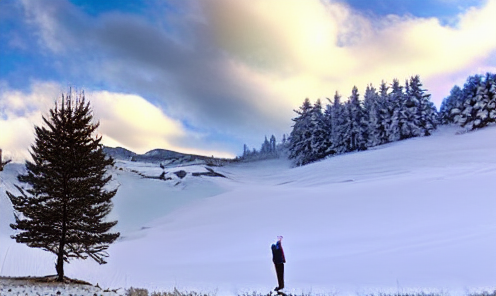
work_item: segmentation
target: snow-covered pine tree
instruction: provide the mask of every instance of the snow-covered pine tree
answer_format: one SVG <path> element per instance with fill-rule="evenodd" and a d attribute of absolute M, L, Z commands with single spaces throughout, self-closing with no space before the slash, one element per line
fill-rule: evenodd
<path fill-rule="evenodd" d="M 496 112 L 495 108 L 496 102 L 495 94 L 496 88 L 495 82 L 496 78 L 496 75 L 487 73 L 483 81 L 481 81 L 481 85 L 477 88 L 476 98 L 477 102 L 474 108 L 475 116 L 472 127 L 474 129 L 478 128 L 482 128 L 496 121 Z"/>
<path fill-rule="evenodd" d="M 419 100 L 416 96 L 412 96 L 411 93 L 408 81 L 405 81 L 405 91 L 399 100 L 402 100 L 401 104 L 399 104 L 400 108 L 399 117 L 399 121 L 398 121 L 400 133 L 400 140 L 420 136 L 421 132 L 419 126 Z M 393 82 L 393 94 L 395 91 L 395 86 Z"/>
<path fill-rule="evenodd" d="M 464 85 L 463 90 L 463 95 L 464 99 L 463 104 L 459 110 L 455 110 L 451 111 L 455 114 L 455 123 L 463 127 L 467 127 L 469 129 L 473 129 L 473 123 L 475 119 L 477 111 L 477 108 L 473 108 L 477 103 L 477 95 L 478 89 L 482 84 L 482 75 L 475 75 L 469 77 Z"/>
<path fill-rule="evenodd" d="M 397 120 L 398 116 L 395 112 L 397 110 L 391 100 L 391 97 L 388 93 L 389 88 L 383 80 L 379 88 L 378 101 L 378 120 L 377 135 L 381 144 L 390 142 L 393 137 L 390 133 L 394 132 L 394 127 L 398 130 Z"/>
<path fill-rule="evenodd" d="M 417 113 L 416 119 L 417 117 L 418 136 L 428 136 L 432 134 L 432 131 L 436 129 L 437 125 L 437 120 L 438 116 L 437 111 L 434 105 L 430 100 L 430 94 L 425 93 L 426 90 L 422 89 L 422 84 L 420 81 L 420 77 L 417 75 L 411 77 L 408 91 L 407 95 L 412 98 L 414 98 L 418 102 Z"/>
<path fill-rule="evenodd" d="M 332 106 L 330 112 L 330 127 L 331 125 L 330 134 L 330 145 L 327 151 L 328 155 L 339 154 L 346 152 L 346 148 L 343 137 L 345 132 L 344 128 L 346 128 L 344 124 L 345 120 L 345 106 L 341 102 L 341 97 L 337 91 L 336 92 L 333 99 Z"/>
<path fill-rule="evenodd" d="M 299 108 L 299 110 L 294 110 L 298 115 L 296 118 L 292 119 L 294 122 L 293 129 L 290 135 L 288 148 L 289 152 L 289 159 L 294 159 L 296 165 L 299 166 L 305 164 L 306 156 L 310 153 L 311 149 L 311 140 L 310 142 L 311 134 L 311 117 L 312 105 L 307 97 Z"/>
<path fill-rule="evenodd" d="M 271 152 L 271 145 L 267 138 L 267 136 L 265 136 L 265 139 L 262 145 L 260 150 L 260 154 L 265 155 L 270 154 Z"/>
<path fill-rule="evenodd" d="M 449 96 L 443 100 L 440 109 L 439 114 L 440 124 L 449 124 L 454 123 L 454 117 L 459 114 L 460 114 L 460 110 L 464 100 L 463 97 L 463 91 L 459 86 L 455 85 L 451 90 Z"/>
<path fill-rule="evenodd" d="M 321 101 L 318 99 L 314 106 L 311 106 L 309 101 L 307 98 L 300 109 L 294 111 L 300 115 L 300 116 L 294 119 L 295 123 L 290 138 L 289 153 L 290 151 L 289 159 L 295 159 L 295 165 L 300 166 L 321 159 L 327 155 L 328 141 L 328 133 L 325 128 L 324 117 L 322 111 Z"/>
<path fill-rule="evenodd" d="M 327 154 L 329 155 L 334 153 L 331 153 L 333 144 L 332 145 L 331 139 L 332 141 L 332 131 L 333 129 L 332 124 L 333 114 L 332 101 L 328 98 L 325 99 L 329 102 L 326 104 L 325 109 L 323 116 L 324 129 L 325 129 L 327 134 L 328 140 L 328 148 Z"/>
<path fill-rule="evenodd" d="M 276 145 L 277 147 L 276 140 L 276 139 L 274 135 L 272 135 L 270 139 L 270 152 L 273 154 L 277 154 Z"/>
<path fill-rule="evenodd" d="M 345 105 L 345 120 L 343 128 L 344 134 L 343 138 L 345 143 L 346 151 L 351 152 L 349 151 L 365 150 L 367 147 L 367 142 L 366 133 L 367 127 L 364 120 L 365 115 L 359 99 L 359 95 L 358 90 L 356 86 L 354 86 L 349 100 Z"/>
<path fill-rule="evenodd" d="M 18 176 L 19 181 L 28 185 L 28 190 L 16 186 L 22 195 L 16 196 L 7 191 L 15 211 L 15 222 L 9 226 L 18 231 L 12 238 L 31 247 L 40 248 L 53 253 L 57 256 L 56 269 L 59 281 L 64 281 L 64 271 L 63 264 L 73 258 L 84 259 L 90 257 L 100 264 L 106 263 L 105 258 L 109 256 L 106 251 L 111 243 L 119 237 L 119 233 L 109 233 L 110 229 L 117 224 L 117 221 L 110 222 L 105 219 L 112 209 L 111 200 L 118 190 L 106 191 L 106 187 L 113 176 L 107 174 L 106 168 L 114 164 L 113 159 L 105 155 L 100 137 L 93 136 L 100 123 L 92 123 L 93 117 L 89 102 L 85 102 L 84 92 L 76 95 L 70 92 L 67 96 L 62 95 L 62 103 L 50 110 L 50 118 L 43 117 L 45 126 L 35 128 L 35 144 L 31 146 L 31 154 L 33 161 L 26 161 L 27 174 Z"/>
<path fill-rule="evenodd" d="M 323 158 L 328 155 L 329 148 L 331 144 L 329 136 L 329 132 L 322 109 L 321 99 L 318 99 L 314 105 L 312 110 L 312 114 L 311 119 L 312 120 L 311 127 L 311 132 L 312 136 L 311 145 L 312 149 L 310 154 L 309 161 L 315 161 Z"/>
<path fill-rule="evenodd" d="M 486 81 L 486 85 L 489 89 L 489 102 L 487 106 L 488 114 L 488 122 L 491 123 L 495 123 L 496 121 L 496 74 L 488 73 L 487 76 Z"/>
<path fill-rule="evenodd" d="M 380 99 L 376 89 L 375 89 L 371 84 L 367 86 L 364 97 L 364 107 L 365 115 L 364 119 L 367 126 L 367 133 L 368 137 L 367 146 L 372 147 L 382 144 L 380 137 L 381 126 L 380 121 L 380 112 L 381 108 L 380 103 Z"/>

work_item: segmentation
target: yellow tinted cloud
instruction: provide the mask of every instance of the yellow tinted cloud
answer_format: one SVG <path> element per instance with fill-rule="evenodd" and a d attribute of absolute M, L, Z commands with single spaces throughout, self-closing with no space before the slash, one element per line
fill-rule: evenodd
<path fill-rule="evenodd" d="M 143 153 L 156 148 L 174 150 L 179 152 L 226 157 L 232 157 L 231 154 L 211 149 L 201 149 L 204 139 L 201 134 L 191 132 L 186 130 L 180 121 L 169 118 L 161 109 L 137 95 L 98 91 L 96 92 L 86 92 L 86 99 L 89 100 L 94 113 L 94 119 L 100 122 L 98 133 L 102 135 L 102 144 L 114 147 L 119 146 L 126 148 L 138 153 Z M 34 126 L 43 125 L 42 116 L 48 117 L 48 112 L 63 92 L 63 88 L 55 83 L 43 82 L 35 82 L 28 93 L 2 87 L 0 94 L 0 147 L 6 157 L 19 161 L 29 158 L 28 148 L 34 143 Z"/>
<path fill-rule="evenodd" d="M 34 83 L 31 88 L 31 92 L 27 93 L 10 89 L 3 84 L 0 88 L 0 147 L 3 151 L 4 156 L 15 161 L 26 159 L 29 155 L 28 148 L 33 144 L 34 138 L 34 125 L 42 125 L 42 115 L 46 115 L 51 107 L 53 107 L 55 100 L 60 94 L 60 86 L 54 83 Z"/>
<path fill-rule="evenodd" d="M 121 144 L 120 146 L 135 150 L 135 152 L 143 153 L 154 148 L 166 147 L 177 148 L 172 146 L 171 141 L 186 136 L 186 132 L 180 122 L 174 120 L 169 118 L 158 108 L 139 96 L 130 94 L 112 93 L 104 91 L 90 93 L 90 97 L 95 113 L 95 117 L 100 119 L 100 126 L 99 131 L 107 136 L 106 140 Z"/>
<path fill-rule="evenodd" d="M 305 97 L 315 98 L 333 95 L 336 90 L 347 98 L 354 84 L 363 92 L 368 83 L 377 85 L 383 80 L 391 82 L 394 77 L 401 80 L 420 74 L 425 87 L 436 89 L 433 98 L 439 106 L 440 101 L 457 81 L 445 79 L 442 86 L 436 84 L 442 75 L 448 76 L 462 72 L 467 75 L 477 71 L 480 64 L 484 63 L 496 50 L 496 0 L 489 0 L 483 7 L 471 9 L 458 17 L 457 27 L 443 26 L 436 18 L 418 18 L 411 16 L 389 16 L 373 19 L 363 15 L 342 4 L 316 0 L 300 1 L 273 0 L 269 1 L 241 1 L 224 0 L 207 2 L 205 10 L 214 29 L 219 46 L 237 63 L 243 64 L 244 72 L 251 77 L 245 79 L 259 81 L 274 100 L 284 104 L 290 109 L 301 103 Z"/>

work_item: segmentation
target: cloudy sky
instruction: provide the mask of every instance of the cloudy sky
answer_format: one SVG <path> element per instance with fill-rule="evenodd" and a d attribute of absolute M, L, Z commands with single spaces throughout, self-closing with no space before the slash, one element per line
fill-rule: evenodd
<path fill-rule="evenodd" d="M 158 148 L 215 156 L 233 156 L 242 154 L 243 144 L 259 149 L 264 137 L 274 134 L 279 142 L 284 133 L 290 133 L 295 110 L 308 97 L 313 101 L 330 97 L 337 91 L 346 99 L 355 84 L 362 95 L 368 83 L 378 86 L 382 80 L 390 83 L 394 77 L 402 81 L 418 73 L 437 107 L 455 84 L 462 85 L 469 74 L 496 72 L 496 0 L 197 0 L 174 1 L 152 0 L 122 1 L 77 0 L 0 0 L 0 147 L 9 157 L 22 158 L 33 141 L 34 125 L 41 125 L 41 116 L 53 107 L 56 99 L 71 87 L 85 92 L 93 107 L 95 118 L 101 122 L 99 130 L 105 145 L 125 147 L 139 153 Z"/>

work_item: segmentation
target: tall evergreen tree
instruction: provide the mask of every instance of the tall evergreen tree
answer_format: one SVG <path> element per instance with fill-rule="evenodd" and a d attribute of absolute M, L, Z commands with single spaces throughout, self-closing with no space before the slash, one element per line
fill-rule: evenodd
<path fill-rule="evenodd" d="M 270 152 L 274 154 L 277 153 L 276 146 L 276 139 L 274 135 L 272 135 L 270 139 L 270 150 L 271 150 Z"/>
<path fill-rule="evenodd" d="M 329 153 L 328 149 L 331 144 L 330 142 L 329 133 L 326 125 L 326 121 L 324 115 L 322 111 L 322 104 L 319 98 L 314 105 L 311 114 L 311 123 L 310 127 L 311 131 L 311 150 L 307 160 L 311 161 L 315 161 L 322 158 L 326 157 Z"/>
<path fill-rule="evenodd" d="M 324 116 L 322 112 L 321 100 L 317 100 L 313 107 L 311 106 L 309 100 L 307 98 L 300 109 L 294 111 L 300 115 L 300 116 L 294 119 L 295 123 L 290 138 L 289 153 L 290 151 L 289 159 L 295 159 L 296 166 L 304 165 L 325 157 L 328 151 L 328 133 L 325 128 Z"/>
<path fill-rule="evenodd" d="M 474 113 L 475 115 L 472 128 L 481 128 L 487 126 L 488 124 L 496 122 L 496 109 L 495 111 L 496 99 L 495 95 L 496 91 L 496 75 L 487 73 L 483 82 L 482 80 L 477 90 L 476 95 L 476 99 L 477 103 L 474 107 Z"/>
<path fill-rule="evenodd" d="M 399 136 L 397 120 L 398 118 L 397 113 L 397 109 L 388 92 L 389 88 L 383 80 L 379 89 L 378 99 L 379 103 L 378 120 L 378 129 L 377 131 L 380 144 L 384 144 L 392 141 L 398 133 Z"/>
<path fill-rule="evenodd" d="M 367 127 L 367 132 L 368 137 L 367 147 L 373 147 L 382 144 L 380 136 L 381 129 L 380 116 L 380 112 L 381 108 L 379 96 L 375 88 L 371 84 L 367 86 L 364 97 L 364 105 L 365 115 L 364 120 Z"/>
<path fill-rule="evenodd" d="M 311 149 L 311 124 L 312 106 L 308 98 L 306 98 L 303 103 L 299 110 L 294 110 L 298 115 L 296 118 L 292 119 L 294 122 L 293 129 L 290 135 L 288 148 L 289 152 L 289 159 L 294 159 L 296 165 L 300 166 L 306 164 L 306 156 L 310 153 Z"/>
<path fill-rule="evenodd" d="M 403 101 L 399 104 L 400 112 L 399 124 L 400 130 L 400 139 L 406 139 L 422 135 L 419 126 L 419 108 L 420 102 L 418 97 L 411 95 L 411 93 L 408 81 L 406 81 L 405 86 L 405 91 L 403 95 L 404 99 L 400 99 Z"/>
<path fill-rule="evenodd" d="M 467 127 L 469 129 L 473 129 L 473 123 L 475 119 L 478 109 L 476 105 L 477 103 L 477 97 L 478 89 L 482 84 L 482 79 L 483 79 L 481 75 L 475 75 L 469 77 L 464 85 L 463 92 L 463 98 L 464 96 L 463 104 L 460 108 L 460 111 L 454 110 L 457 115 L 455 117 L 455 123 L 463 127 Z"/>
<path fill-rule="evenodd" d="M 105 258 L 109 256 L 106 251 L 111 243 L 119 237 L 119 233 L 109 233 L 110 229 L 117 224 L 117 221 L 109 222 L 105 220 L 112 208 L 111 200 L 118 190 L 108 191 L 104 189 L 113 176 L 107 174 L 106 168 L 114 164 L 114 160 L 104 154 L 100 137 L 93 136 L 100 123 L 94 123 L 90 104 L 85 102 L 84 93 L 74 95 L 71 91 L 67 96 L 62 95 L 62 103 L 51 109 L 49 118 L 42 117 L 46 126 L 35 127 L 35 144 L 31 146 L 32 161 L 26 161 L 27 174 L 17 176 L 20 182 L 29 185 L 27 190 L 16 186 L 22 195 L 16 196 L 6 191 L 14 207 L 15 221 L 11 226 L 17 232 L 12 238 L 31 247 L 41 248 L 57 255 L 56 268 L 58 282 L 64 279 L 64 262 L 68 263 L 71 258 L 84 259 L 90 257 L 100 264 L 106 263 Z"/>
<path fill-rule="evenodd" d="M 461 106 L 463 105 L 463 91 L 459 86 L 455 85 L 451 90 L 449 96 L 443 100 L 440 109 L 439 119 L 441 124 L 447 124 L 454 123 L 454 117 L 460 113 Z"/>
<path fill-rule="evenodd" d="M 496 74 L 494 74 L 488 73 L 486 77 L 486 87 L 490 90 L 488 91 L 489 97 L 489 101 L 487 105 L 488 115 L 488 122 L 492 123 L 496 123 Z"/>
<path fill-rule="evenodd" d="M 260 152 L 260 153 L 265 155 L 271 153 L 271 145 L 267 138 L 267 136 L 265 136 L 265 139 L 261 147 Z"/>
<path fill-rule="evenodd" d="M 358 88 L 355 85 L 352 90 L 352 93 L 348 101 L 345 106 L 345 120 L 343 129 L 344 133 L 343 137 L 347 152 L 348 151 L 365 150 L 367 146 L 367 138 L 366 133 L 367 127 L 364 120 L 365 114 L 359 98 Z"/>
<path fill-rule="evenodd" d="M 341 97 L 337 91 L 334 96 L 330 113 L 331 118 L 330 119 L 331 130 L 330 131 L 330 140 L 331 144 L 328 150 L 328 154 L 338 154 L 346 152 L 346 148 L 343 137 L 345 132 L 344 128 L 346 128 L 344 124 L 345 120 L 345 106 L 341 102 Z"/>
<path fill-rule="evenodd" d="M 418 131 L 418 136 L 427 136 L 431 135 L 432 131 L 436 129 L 437 125 L 437 111 L 434 105 L 430 100 L 430 94 L 426 94 L 424 89 L 422 89 L 422 85 L 420 81 L 420 77 L 417 75 L 411 77 L 408 91 L 407 95 L 412 98 L 415 98 L 415 101 L 418 102 L 417 113 L 416 117 L 418 121 L 417 123 Z"/>
<path fill-rule="evenodd" d="M 391 88 L 391 92 L 389 97 L 389 101 L 391 120 L 391 124 L 389 127 L 389 142 L 392 142 L 411 137 L 411 122 L 415 117 L 410 113 L 413 111 L 409 111 L 407 106 L 408 98 L 405 91 L 403 86 L 400 84 L 398 79 L 394 79 Z M 405 87 L 408 91 L 408 80 L 405 83 Z M 413 107 L 414 103 L 409 105 Z"/>

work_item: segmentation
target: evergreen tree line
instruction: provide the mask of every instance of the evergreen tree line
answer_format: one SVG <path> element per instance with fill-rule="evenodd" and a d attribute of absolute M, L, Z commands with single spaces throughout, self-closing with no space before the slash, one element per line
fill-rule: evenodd
<path fill-rule="evenodd" d="M 237 157 L 237 160 L 244 161 L 249 161 L 260 160 L 265 159 L 278 158 L 281 153 L 286 142 L 286 135 L 283 135 L 283 139 L 281 144 L 278 144 L 274 135 L 272 135 L 269 140 L 266 136 L 264 141 L 261 146 L 260 150 L 253 148 L 252 150 L 245 144 L 243 149 L 243 153 L 241 157 Z"/>
<path fill-rule="evenodd" d="M 456 124 L 471 130 L 484 127 L 491 123 L 496 122 L 496 74 L 487 73 L 485 76 L 479 75 L 469 76 L 462 89 L 458 85 L 452 88 L 449 96 L 443 100 L 440 110 L 440 121 L 444 124 Z"/>
<path fill-rule="evenodd" d="M 402 86 L 396 78 L 389 87 L 383 80 L 378 90 L 371 85 L 367 86 L 363 99 L 361 101 L 357 87 L 353 87 L 351 95 L 346 102 L 342 103 L 340 95 L 336 92 L 333 100 L 327 99 L 329 103 L 324 108 L 319 98 L 313 106 L 309 99 L 305 99 L 302 105 L 298 110 L 294 110 L 298 116 L 293 119 L 294 123 L 293 128 L 288 140 L 289 158 L 294 160 L 297 167 L 329 156 L 348 152 L 365 150 L 370 147 L 409 138 L 429 135 L 436 129 L 438 122 L 438 114 L 434 105 L 430 100 L 430 96 L 422 87 L 419 76 L 413 76 Z"/>

